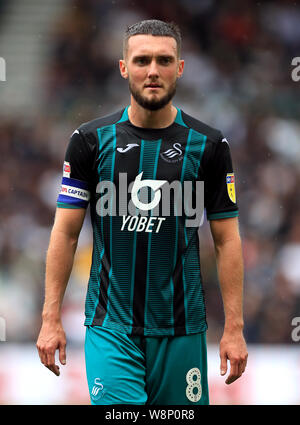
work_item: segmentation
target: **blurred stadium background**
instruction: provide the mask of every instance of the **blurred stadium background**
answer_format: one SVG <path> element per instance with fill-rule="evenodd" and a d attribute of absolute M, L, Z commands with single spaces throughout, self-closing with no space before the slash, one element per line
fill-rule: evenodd
<path fill-rule="evenodd" d="M 183 37 L 183 58 L 186 62 L 184 76 L 179 82 L 174 103 L 190 114 L 220 129 L 229 140 L 235 169 L 245 267 L 245 335 L 249 350 L 248 368 L 242 378 L 228 387 L 219 375 L 218 344 L 222 334 L 223 311 L 216 273 L 214 251 L 207 221 L 201 228 L 201 260 L 207 304 L 210 394 L 211 404 L 300 404 L 300 342 L 292 339 L 292 318 L 300 316 L 300 113 L 299 82 L 293 81 L 291 60 L 300 55 L 300 4 L 294 1 L 147 0 L 143 1 L 123 0 L 0 0 L 0 56 L 6 60 L 6 81 L 0 81 L 0 223 L 0 315 L 6 321 L 6 342 L 0 342 L 0 404 L 30 404 L 89 403 L 85 374 L 83 345 L 84 337 L 84 305 L 91 253 L 91 233 L 87 216 L 80 239 L 76 260 L 63 305 L 63 321 L 67 336 L 67 363 L 58 379 L 41 364 L 35 346 L 41 323 L 40 315 L 43 301 L 45 258 L 61 177 L 64 154 L 70 135 L 81 123 L 115 111 L 129 103 L 128 83 L 119 76 L 118 61 L 121 56 L 122 36 L 126 26 L 142 19 L 154 18 L 174 21 L 180 25 Z"/>

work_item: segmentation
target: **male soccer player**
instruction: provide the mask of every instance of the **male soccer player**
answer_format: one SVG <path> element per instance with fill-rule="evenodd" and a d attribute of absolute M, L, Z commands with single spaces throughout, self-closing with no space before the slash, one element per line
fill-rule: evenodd
<path fill-rule="evenodd" d="M 227 361 L 230 361 L 230 373 L 226 380 L 229 385 L 242 375 L 246 367 L 247 351 L 243 333 L 242 295 L 243 291 L 243 268 L 232 164 L 228 142 L 219 131 L 190 116 L 172 104 L 177 79 L 183 74 L 184 61 L 180 59 L 181 35 L 177 25 L 156 20 L 147 20 L 128 27 L 124 37 L 123 59 L 118 62 L 122 77 L 128 79 L 131 96 L 130 104 L 114 114 L 82 124 L 73 134 L 66 152 L 61 190 L 58 199 L 57 209 L 46 261 L 46 285 L 42 327 L 37 343 L 41 362 L 58 376 L 60 367 L 55 363 L 55 351 L 59 349 L 59 360 L 64 365 L 66 361 L 66 339 L 61 320 L 61 307 L 86 209 L 90 205 L 94 241 L 92 262 L 86 300 L 86 331 L 85 350 L 87 378 L 92 404 L 138 404 L 193 405 L 209 403 L 207 376 L 206 332 L 207 326 L 199 256 L 198 225 L 188 224 L 199 189 L 197 183 L 204 182 L 204 203 L 215 246 L 219 278 L 225 314 L 224 332 L 220 344 L 221 374 L 227 373 Z"/>

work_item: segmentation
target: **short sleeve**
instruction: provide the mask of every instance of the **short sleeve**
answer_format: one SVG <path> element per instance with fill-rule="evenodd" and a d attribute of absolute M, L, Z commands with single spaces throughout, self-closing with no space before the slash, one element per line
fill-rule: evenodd
<path fill-rule="evenodd" d="M 235 188 L 235 175 L 233 169 L 230 148 L 228 142 L 220 132 L 220 138 L 214 145 L 210 159 L 207 163 L 204 178 L 204 189 L 205 195 L 204 204 L 206 209 L 207 219 L 210 220 L 225 218 L 236 217 L 239 215 Z"/>
<path fill-rule="evenodd" d="M 63 166 L 63 173 L 61 186 L 57 201 L 57 207 L 62 208 L 87 208 L 90 199 L 91 177 L 91 172 L 93 160 L 92 152 L 90 151 L 89 146 L 85 141 L 83 136 L 79 130 L 75 130 L 71 137 L 66 151 L 65 160 Z"/>

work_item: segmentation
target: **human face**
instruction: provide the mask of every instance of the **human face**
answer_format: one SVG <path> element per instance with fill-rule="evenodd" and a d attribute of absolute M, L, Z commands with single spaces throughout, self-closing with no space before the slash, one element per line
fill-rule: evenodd
<path fill-rule="evenodd" d="M 177 55 L 177 46 L 176 41 L 173 37 L 144 35 L 136 35 L 129 38 L 127 53 L 125 60 L 120 60 L 120 70 L 123 77 L 129 79 L 129 88 L 132 95 L 136 102 L 145 109 L 153 110 L 157 110 L 162 108 L 169 103 L 175 94 L 177 78 L 180 77 L 183 71 L 184 61 L 179 59 Z"/>

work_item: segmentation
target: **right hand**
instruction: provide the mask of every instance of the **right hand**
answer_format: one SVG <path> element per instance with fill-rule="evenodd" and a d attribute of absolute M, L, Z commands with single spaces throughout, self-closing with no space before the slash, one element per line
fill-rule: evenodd
<path fill-rule="evenodd" d="M 58 348 L 59 352 L 59 360 L 62 365 L 66 365 L 66 338 L 64 330 L 61 321 L 44 321 L 42 325 L 38 339 L 36 344 L 41 362 L 46 367 L 56 375 L 59 376 L 60 374 L 59 366 L 55 362 L 55 353 Z"/>

